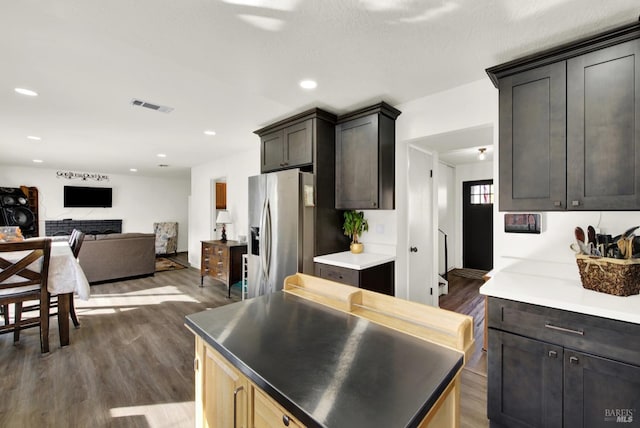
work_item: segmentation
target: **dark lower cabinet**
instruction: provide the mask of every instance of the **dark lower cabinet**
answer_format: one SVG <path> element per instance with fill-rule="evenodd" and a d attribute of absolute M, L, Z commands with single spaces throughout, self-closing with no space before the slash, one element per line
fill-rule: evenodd
<path fill-rule="evenodd" d="M 390 262 L 360 270 L 352 269 L 316 262 L 314 265 L 314 272 L 315 276 L 372 291 L 394 296 L 394 262 Z"/>
<path fill-rule="evenodd" d="M 574 351 L 565 350 L 564 357 L 564 427 L 594 428 L 611 426 L 640 427 L 640 380 L 640 367 L 626 364 L 612 360 Z"/>
<path fill-rule="evenodd" d="M 496 426 L 515 427 L 562 427 L 562 398 L 563 348 L 558 346 L 493 329 L 489 329 L 489 355 L 488 385 L 488 417 Z"/>
<path fill-rule="evenodd" d="M 487 412 L 492 427 L 538 427 L 591 428 L 617 426 L 640 427 L 640 347 L 637 339 L 640 335 L 639 325 L 489 297 L 488 318 L 489 331 L 488 358 L 488 391 Z"/>

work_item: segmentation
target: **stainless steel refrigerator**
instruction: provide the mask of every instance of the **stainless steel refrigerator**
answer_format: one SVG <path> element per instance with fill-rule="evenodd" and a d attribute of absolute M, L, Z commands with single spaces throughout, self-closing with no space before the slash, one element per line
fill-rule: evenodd
<path fill-rule="evenodd" d="M 249 233 L 247 294 L 249 298 L 281 290 L 286 276 L 300 272 L 313 274 L 314 243 L 315 239 L 313 174 L 293 169 L 249 177 Z"/>

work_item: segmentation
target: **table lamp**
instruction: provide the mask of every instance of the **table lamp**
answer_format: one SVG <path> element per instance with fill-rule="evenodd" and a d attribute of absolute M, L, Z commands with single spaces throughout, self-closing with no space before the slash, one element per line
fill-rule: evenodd
<path fill-rule="evenodd" d="M 222 229 L 221 242 L 226 242 L 227 240 L 225 225 L 228 224 L 232 223 L 231 218 L 228 211 L 226 210 L 219 210 L 218 213 L 216 221 L 217 224 L 222 224 Z"/>

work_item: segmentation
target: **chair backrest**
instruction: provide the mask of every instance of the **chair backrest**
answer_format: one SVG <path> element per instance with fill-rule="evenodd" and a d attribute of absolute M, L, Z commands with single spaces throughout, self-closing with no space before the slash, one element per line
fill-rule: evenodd
<path fill-rule="evenodd" d="M 8 243 L 0 243 L 0 297 L 4 297 L 3 290 L 11 289 L 13 294 L 20 292 L 19 287 L 28 287 L 32 290 L 34 285 L 41 285 L 40 289 L 46 289 L 50 257 L 51 243 L 51 239 L 39 239 Z"/>
<path fill-rule="evenodd" d="M 79 254 L 81 247 L 85 237 L 84 233 L 74 228 L 70 237 L 69 241 L 69 245 L 75 258 L 77 258 Z"/>

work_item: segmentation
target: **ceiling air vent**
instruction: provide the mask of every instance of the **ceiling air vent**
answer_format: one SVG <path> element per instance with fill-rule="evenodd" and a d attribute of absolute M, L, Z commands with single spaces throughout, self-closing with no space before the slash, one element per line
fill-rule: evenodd
<path fill-rule="evenodd" d="M 131 101 L 131 105 L 136 106 L 142 107 L 161 112 L 165 113 L 169 113 L 175 109 L 167 106 L 163 106 L 147 102 L 142 100 L 136 99 L 132 99 Z"/>

